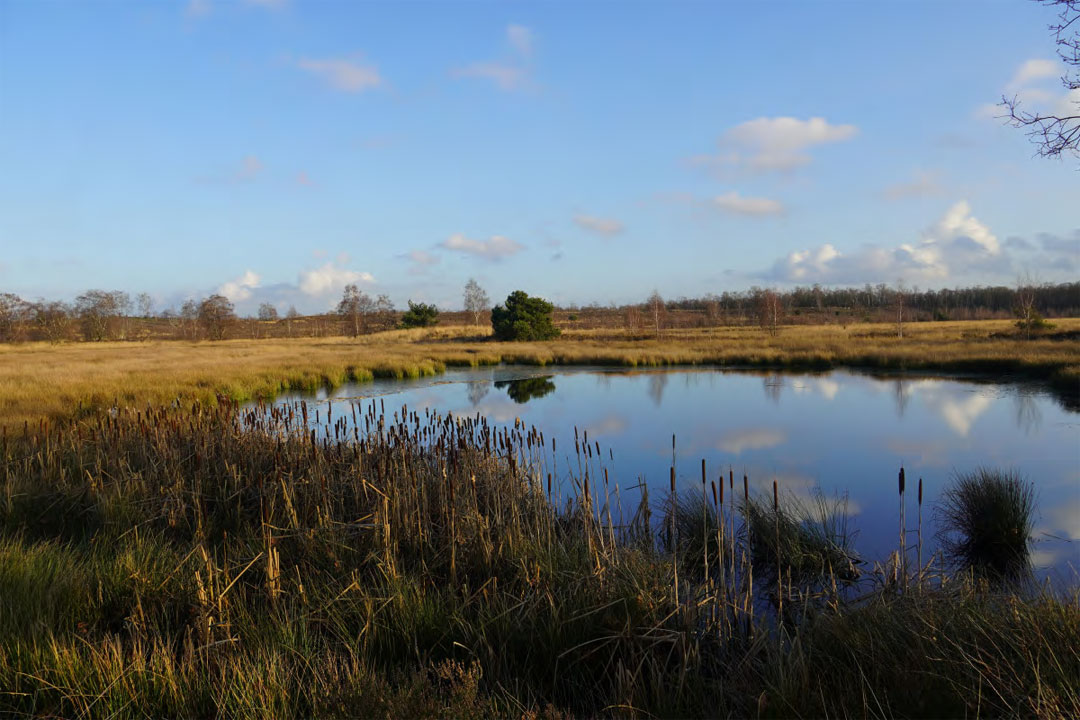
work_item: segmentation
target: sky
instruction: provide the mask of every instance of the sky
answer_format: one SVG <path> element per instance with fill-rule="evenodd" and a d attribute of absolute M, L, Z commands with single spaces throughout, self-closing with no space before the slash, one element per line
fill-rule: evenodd
<path fill-rule="evenodd" d="M 1039 159 L 1023 131 L 1002 125 L 1000 96 L 1019 96 L 1026 108 L 1052 110 L 1080 100 L 1066 95 L 1049 25 L 1054 12 L 1031 2 L 507 2 L 363 2 L 287 0 L 141 0 L 80 2 L 0 0 L 0 289 L 27 298 L 69 299 L 90 287 L 150 293 L 158 310 L 219 291 L 246 314 L 263 302 L 312 313 L 334 307 L 347 282 L 404 306 L 408 299 L 460 309 L 464 282 L 475 277 L 495 301 L 518 288 L 564 305 L 639 301 L 655 289 L 668 299 L 770 286 L 894 284 L 930 288 L 1013 283 L 1022 272 L 1048 282 L 1076 280 L 1080 263 L 1080 161 Z"/>

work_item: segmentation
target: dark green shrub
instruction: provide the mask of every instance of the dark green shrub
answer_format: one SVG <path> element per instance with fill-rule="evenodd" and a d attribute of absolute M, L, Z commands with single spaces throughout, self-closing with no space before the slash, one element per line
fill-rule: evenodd
<path fill-rule="evenodd" d="M 439 312 L 435 304 L 414 303 L 410 300 L 408 302 L 408 309 L 403 315 L 400 325 L 403 328 L 407 328 L 428 327 L 436 325 L 439 321 L 438 317 Z"/>
<path fill-rule="evenodd" d="M 491 312 L 494 335 L 497 340 L 525 341 L 553 339 L 561 333 L 552 323 L 553 305 L 542 298 L 531 297 L 521 290 L 510 293 L 503 305 L 496 305 Z"/>

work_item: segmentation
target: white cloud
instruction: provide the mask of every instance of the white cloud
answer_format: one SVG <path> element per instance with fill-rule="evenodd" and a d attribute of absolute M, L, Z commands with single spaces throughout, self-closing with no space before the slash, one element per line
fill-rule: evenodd
<path fill-rule="evenodd" d="M 788 282 L 837 284 L 872 282 L 892 282 L 900 278 L 910 282 L 935 282 L 969 272 L 1008 274 L 1011 270 L 1011 261 L 1002 251 L 998 240 L 988 227 L 972 215 L 970 207 L 965 200 L 951 206 L 939 221 L 922 233 L 922 241 L 901 244 L 893 248 L 867 244 L 853 253 L 843 253 L 828 242 L 816 248 L 793 252 L 776 262 L 768 275 L 772 279 Z"/>
<path fill-rule="evenodd" d="M 504 63 L 494 62 L 482 62 L 471 64 L 453 71 L 455 77 L 472 77 L 490 80 L 503 90 L 517 90 L 525 84 L 526 72 L 523 68 Z"/>
<path fill-rule="evenodd" d="M 251 270 L 247 270 L 239 277 L 223 284 L 217 289 L 217 293 L 223 295 L 233 302 L 241 302 L 249 299 L 252 295 L 252 290 L 260 286 L 260 276 Z"/>
<path fill-rule="evenodd" d="M 533 49 L 533 37 L 530 29 L 520 25 L 512 24 L 507 27 L 506 33 L 508 41 L 517 53 L 526 59 L 531 56 Z"/>
<path fill-rule="evenodd" d="M 815 117 L 806 120 L 790 117 L 762 117 L 741 124 L 725 132 L 719 139 L 719 154 L 694 157 L 691 162 L 719 170 L 728 169 L 759 172 L 770 171 L 786 171 L 809 164 L 811 160 L 808 150 L 814 146 L 847 140 L 855 136 L 859 130 L 853 125 L 832 125 L 823 118 Z"/>
<path fill-rule="evenodd" d="M 1029 59 L 1022 63 L 1007 86 L 1013 88 L 1021 88 L 1033 81 L 1037 81 L 1046 78 L 1059 76 L 1061 72 L 1060 64 L 1055 60 L 1045 59 Z"/>
<path fill-rule="evenodd" d="M 371 65 L 361 64 L 353 60 L 341 59 L 314 59 L 302 58 L 297 63 L 298 67 L 320 77 L 332 87 L 343 92 L 358 93 L 380 86 L 382 81 L 377 69 Z"/>
<path fill-rule="evenodd" d="M 886 187 L 883 194 L 886 199 L 893 200 L 940 195 L 943 190 L 938 181 L 938 174 L 933 172 L 919 171 L 911 182 L 899 183 Z"/>
<path fill-rule="evenodd" d="M 504 236 L 496 235 L 485 241 L 470 239 L 459 233 L 451 236 L 439 246 L 445 249 L 491 260 L 500 260 L 511 256 L 523 250 L 524 246 Z"/>
<path fill-rule="evenodd" d="M 582 214 L 574 215 L 573 221 L 580 227 L 585 230 L 607 236 L 613 236 L 619 234 L 624 230 L 624 226 L 619 220 L 612 218 L 603 218 Z"/>
<path fill-rule="evenodd" d="M 785 207 L 778 201 L 762 197 L 751 197 L 743 196 L 734 190 L 725 194 L 717 196 L 712 201 L 713 206 L 726 212 L 741 215 L 758 217 L 782 215 Z"/>
<path fill-rule="evenodd" d="M 370 273 L 351 270 L 333 262 L 329 262 L 318 268 L 301 271 L 298 277 L 298 284 L 300 291 L 307 295 L 325 295 L 334 291 L 342 289 L 345 285 L 353 283 L 374 283 L 374 278 Z"/>
<path fill-rule="evenodd" d="M 768 449 L 783 444 L 788 440 L 784 432 L 777 430 L 765 428 L 749 429 L 736 431 L 725 435 L 721 438 L 717 445 L 720 450 L 737 455 L 748 450 Z"/>

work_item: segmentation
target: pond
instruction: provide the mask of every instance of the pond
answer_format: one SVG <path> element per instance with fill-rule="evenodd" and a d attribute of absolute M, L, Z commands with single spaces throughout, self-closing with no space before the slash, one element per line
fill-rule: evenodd
<path fill-rule="evenodd" d="M 846 497 L 857 550 L 868 560 L 883 560 L 898 546 L 899 524 L 898 472 L 902 465 L 907 473 L 907 528 L 915 530 L 917 482 L 923 479 L 926 558 L 934 548 L 933 506 L 954 474 L 985 466 L 1016 470 L 1036 485 L 1038 507 L 1033 558 L 1040 575 L 1074 584 L 1080 563 L 1080 416 L 1039 384 L 954 376 L 874 375 L 845 371 L 811 374 L 705 369 L 615 370 L 608 368 L 549 368 L 500 366 L 450 371 L 434 378 L 347 385 L 312 398 L 295 395 L 278 398 L 283 404 L 305 398 L 311 411 L 332 402 L 335 418 L 349 415 L 343 403 L 369 403 L 378 396 L 388 419 L 403 408 L 485 417 L 501 428 L 520 420 L 557 440 L 557 454 L 550 466 L 565 483 L 574 463 L 575 431 L 599 444 L 613 484 L 618 483 L 623 506 L 632 511 L 638 500 L 636 484 L 646 482 L 654 499 L 666 497 L 673 454 L 679 492 L 701 492 L 701 460 L 705 459 L 709 480 L 734 472 L 737 484 L 745 473 L 752 489 L 771 494 L 774 479 L 782 496 L 809 499 L 819 492 L 828 497 Z"/>

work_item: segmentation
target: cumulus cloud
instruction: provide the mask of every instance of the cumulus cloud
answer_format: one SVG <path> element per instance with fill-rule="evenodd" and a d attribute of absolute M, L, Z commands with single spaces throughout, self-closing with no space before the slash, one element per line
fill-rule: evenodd
<path fill-rule="evenodd" d="M 1015 71 L 1012 78 L 1003 88 L 1003 94 L 1017 103 L 1023 110 L 1060 116 L 1075 115 L 1080 109 L 1080 89 L 1062 90 L 1058 79 L 1064 74 L 1064 68 L 1058 60 L 1036 58 L 1024 61 Z M 1008 115 L 1008 110 L 999 103 L 987 103 L 977 108 L 975 112 L 976 117 L 1001 119 Z"/>
<path fill-rule="evenodd" d="M 450 72 L 454 77 L 477 78 L 488 80 L 504 91 L 512 91 L 522 89 L 529 84 L 531 68 L 529 64 L 534 50 L 533 34 L 529 28 L 521 25 L 511 24 L 506 29 L 506 39 L 512 51 L 513 57 L 494 61 L 474 62 L 454 69 Z"/>
<path fill-rule="evenodd" d="M 610 237 L 621 233 L 624 229 L 624 225 L 619 220 L 612 218 L 604 218 L 582 214 L 578 214 L 573 217 L 575 223 L 583 229 L 591 232 Z"/>
<path fill-rule="evenodd" d="M 322 59 L 314 59 L 302 58 L 297 63 L 298 67 L 321 78 L 334 89 L 350 93 L 359 93 L 372 88 L 379 87 L 382 83 L 382 79 L 377 69 L 373 65 L 362 64 L 358 61 L 340 58 Z"/>
<path fill-rule="evenodd" d="M 720 170 L 744 170 L 753 172 L 788 171 L 809 164 L 812 159 L 808 151 L 815 146 L 848 140 L 858 133 L 856 126 L 848 124 L 834 125 L 819 116 L 804 120 L 791 117 L 761 117 L 741 124 L 726 131 L 718 140 L 719 153 L 699 156 L 691 159 L 692 163 Z"/>
<path fill-rule="evenodd" d="M 1060 75 L 1060 66 L 1058 61 L 1050 59 L 1028 59 L 1018 67 L 1008 87 L 1017 89 L 1025 86 L 1032 82 Z"/>
<path fill-rule="evenodd" d="M 776 216 L 784 214 L 784 206 L 779 201 L 762 197 L 753 197 L 741 196 L 736 190 L 715 197 L 712 202 L 713 206 L 725 212 L 734 214 L 755 217 Z"/>
<path fill-rule="evenodd" d="M 343 289 L 345 285 L 355 283 L 374 283 L 374 278 L 370 273 L 352 270 L 333 262 L 329 262 L 318 268 L 300 271 L 298 278 L 298 286 L 301 292 L 310 296 L 316 296 L 325 295 Z"/>
<path fill-rule="evenodd" d="M 524 246 L 504 236 L 498 235 L 493 236 L 487 241 L 476 240 L 468 238 L 462 234 L 458 233 L 451 236 L 439 245 L 444 249 L 495 261 L 509 257 L 523 250 Z"/>
<path fill-rule="evenodd" d="M 231 301 L 235 303 L 245 301 L 251 297 L 254 289 L 259 287 L 260 281 L 260 276 L 250 270 L 246 270 L 241 276 L 235 279 L 224 283 L 217 289 L 217 293 L 225 296 Z"/>
<path fill-rule="evenodd" d="M 908 182 L 899 183 L 886 187 L 883 193 L 884 197 L 889 200 L 897 200 L 909 198 L 926 197 L 940 195 L 943 190 L 938 181 L 937 173 L 921 171 L 916 174 L 914 179 Z"/>
<path fill-rule="evenodd" d="M 960 201 L 951 206 L 940 220 L 923 233 L 920 242 L 904 243 L 892 248 L 869 244 L 852 253 L 844 253 L 828 242 L 816 248 L 796 251 L 777 261 L 766 275 L 772 279 L 787 282 L 817 282 L 835 284 L 892 281 L 901 278 L 913 282 L 934 282 L 972 271 L 1003 274 L 1009 272 L 1011 265 L 998 240 L 988 227 L 975 217 L 967 201 Z"/>

